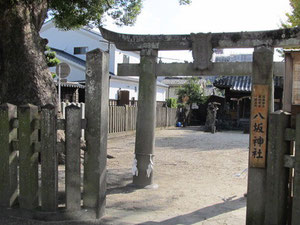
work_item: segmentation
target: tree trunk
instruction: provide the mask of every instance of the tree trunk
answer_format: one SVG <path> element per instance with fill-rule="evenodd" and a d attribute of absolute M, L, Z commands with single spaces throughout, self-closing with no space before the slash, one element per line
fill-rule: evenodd
<path fill-rule="evenodd" d="M 47 41 L 40 38 L 39 33 L 47 14 L 48 4 L 48 0 L 26 0 L 14 1 L 0 0 L 0 104 L 8 102 L 17 105 L 29 103 L 39 105 L 52 104 L 56 105 L 57 99 L 56 88 L 49 70 L 46 64 L 46 60 L 44 54 L 44 49 Z"/>

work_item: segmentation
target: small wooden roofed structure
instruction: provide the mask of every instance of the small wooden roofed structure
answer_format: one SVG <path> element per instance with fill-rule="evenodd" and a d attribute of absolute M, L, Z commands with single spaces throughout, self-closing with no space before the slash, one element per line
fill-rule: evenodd
<path fill-rule="evenodd" d="M 225 99 L 227 106 L 227 111 L 222 113 L 227 119 L 232 121 L 232 126 L 247 130 L 248 129 L 250 120 L 249 121 L 251 106 L 252 76 L 223 76 L 216 79 L 213 84 L 216 87 L 220 89 L 225 90 Z M 274 79 L 274 107 L 275 111 L 282 108 L 283 83 L 283 77 L 276 76 Z M 226 113 L 229 115 L 224 115 Z"/>
<path fill-rule="evenodd" d="M 72 82 L 69 81 L 65 82 L 61 82 L 61 97 L 62 101 L 66 102 L 66 101 L 70 102 L 74 102 L 78 103 L 80 102 L 84 102 L 84 100 L 85 86 L 81 84 L 78 82 Z M 56 88 L 58 89 L 58 83 L 59 82 L 55 81 Z"/>
<path fill-rule="evenodd" d="M 247 96 L 251 97 L 252 85 L 252 77 L 250 76 L 223 76 L 221 77 L 216 79 L 213 84 L 216 87 L 220 89 L 224 89 L 225 91 L 225 95 L 226 101 L 230 101 L 231 98 L 238 98 Z M 282 96 L 283 84 L 284 80 L 283 77 L 275 76 L 274 79 L 274 89 L 275 87 L 274 95 L 274 99 L 278 99 L 278 100 L 282 101 Z"/>

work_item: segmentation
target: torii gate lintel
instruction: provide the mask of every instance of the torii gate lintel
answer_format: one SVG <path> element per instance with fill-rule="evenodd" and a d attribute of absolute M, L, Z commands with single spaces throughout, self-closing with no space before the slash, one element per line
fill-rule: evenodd
<path fill-rule="evenodd" d="M 100 30 L 104 38 L 114 43 L 117 48 L 126 51 L 156 50 L 192 50 L 194 60 L 193 64 L 185 63 L 157 64 L 155 71 L 157 76 L 180 76 L 184 75 L 191 76 L 207 75 L 205 76 L 226 75 L 252 75 L 252 63 L 238 62 L 234 63 L 230 62 L 214 63 L 211 62 L 212 55 L 215 48 L 256 48 L 262 46 L 273 48 L 276 47 L 287 47 L 300 46 L 300 28 L 280 29 L 276 30 L 247 32 L 219 33 L 193 33 L 189 35 L 136 35 L 115 33 L 100 27 Z M 118 64 L 118 76 L 139 76 L 139 70 L 137 64 Z M 284 72 L 284 63 L 274 63 L 274 75 L 279 76 L 283 76 Z"/>

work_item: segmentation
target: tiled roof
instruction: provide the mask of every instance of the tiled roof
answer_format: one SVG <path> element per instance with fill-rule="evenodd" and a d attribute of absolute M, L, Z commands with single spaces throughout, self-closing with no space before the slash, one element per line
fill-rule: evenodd
<path fill-rule="evenodd" d="M 216 87 L 223 89 L 228 88 L 233 91 L 247 92 L 251 92 L 252 78 L 251 76 L 223 76 L 215 80 L 214 85 Z M 276 76 L 274 80 L 274 83 L 275 87 L 280 88 L 284 87 L 283 86 L 283 77 L 280 77 Z"/>

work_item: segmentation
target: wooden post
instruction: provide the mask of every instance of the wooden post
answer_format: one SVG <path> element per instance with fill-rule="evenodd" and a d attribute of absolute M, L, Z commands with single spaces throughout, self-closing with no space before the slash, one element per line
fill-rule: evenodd
<path fill-rule="evenodd" d="M 298 225 L 300 220 L 300 114 L 297 114 L 296 119 L 296 133 L 295 152 L 295 158 L 294 177 L 293 201 L 292 210 L 292 225 Z"/>
<path fill-rule="evenodd" d="M 84 188 L 83 201 L 84 207 L 96 209 L 97 219 L 103 216 L 105 210 L 106 200 L 106 174 L 107 152 L 108 119 L 108 115 L 109 87 L 108 88 L 109 81 L 109 72 L 108 68 L 109 56 L 108 54 L 97 49 L 87 53 L 86 82 L 86 117 L 87 123 L 86 136 L 87 150 L 84 169 Z"/>
<path fill-rule="evenodd" d="M 292 106 L 291 108 L 292 102 L 292 96 L 293 78 L 293 58 L 291 53 L 285 53 L 285 74 L 284 79 L 283 98 L 283 110 L 286 112 L 291 112 L 292 110 Z"/>
<path fill-rule="evenodd" d="M 42 108 L 41 131 L 41 198 L 42 210 L 47 211 L 56 211 L 57 207 L 58 189 L 58 163 L 56 147 L 57 138 L 56 121 L 57 119 L 54 105 L 47 105 Z"/>
<path fill-rule="evenodd" d="M 127 105 L 124 106 L 125 110 L 125 118 L 124 122 L 125 122 L 124 130 L 126 131 L 130 130 L 128 128 L 129 112 L 129 106 Z"/>
<path fill-rule="evenodd" d="M 80 103 L 81 114 L 81 118 L 84 119 L 85 119 L 85 103 Z M 81 129 L 81 137 L 84 141 L 85 139 L 85 130 L 83 129 Z"/>
<path fill-rule="evenodd" d="M 265 149 L 256 148 L 255 150 L 254 145 L 259 143 L 254 141 L 255 137 L 253 132 L 259 128 L 259 134 L 265 135 L 267 131 L 267 127 L 266 123 L 268 113 L 272 112 L 274 108 L 273 68 L 273 49 L 265 47 L 255 48 L 253 55 L 252 93 L 251 110 L 250 120 L 251 118 L 250 136 L 249 167 L 248 174 L 248 181 L 247 204 L 246 225 L 263 225 L 265 218 L 266 190 L 266 176 L 265 159 L 266 161 Z M 268 141 L 264 139 L 264 136 L 259 136 L 263 141 L 262 145 Z M 266 92 L 267 94 L 256 95 L 258 91 Z M 267 111 L 263 111 L 263 116 L 257 108 L 261 108 Z M 265 121 L 255 124 L 259 118 Z M 259 162 L 258 167 L 256 167 L 256 160 Z M 256 101 L 257 97 L 262 99 Z M 255 158 L 254 162 L 251 158 Z M 256 154 L 253 153 L 257 150 Z"/>
<path fill-rule="evenodd" d="M 265 219 L 265 224 L 279 225 L 286 224 L 287 218 L 287 209 L 288 189 L 289 169 L 284 167 L 284 158 L 285 154 L 289 154 L 289 142 L 285 140 L 285 130 L 289 127 L 290 123 L 290 115 L 282 111 L 278 111 L 274 113 L 271 113 L 269 118 L 268 139 L 268 146 L 267 169 L 267 177 L 266 200 L 266 205 L 265 210 L 266 214 Z"/>
<path fill-rule="evenodd" d="M 114 105 L 113 108 L 113 133 L 117 132 L 116 131 L 116 105 Z"/>
<path fill-rule="evenodd" d="M 80 158 L 80 147 L 81 125 L 81 112 L 80 108 L 74 105 L 66 107 L 66 168 L 66 183 L 65 181 L 66 189 L 65 187 L 66 193 L 66 209 L 70 211 L 75 210 L 81 210 L 81 182 L 80 163 L 81 165 Z"/>
<path fill-rule="evenodd" d="M 19 135 L 18 133 L 19 141 L 19 157 L 20 161 L 19 170 L 19 177 L 20 195 L 19 202 L 21 208 L 28 209 L 35 209 L 38 205 L 38 152 L 34 152 L 34 146 L 38 139 L 38 130 L 34 129 L 33 125 L 38 118 L 38 107 L 30 104 L 29 104 L 18 107 L 19 129 Z"/>
<path fill-rule="evenodd" d="M 168 107 L 166 107 L 166 118 L 165 127 L 168 127 L 169 125 L 169 111 L 170 111 Z"/>
<path fill-rule="evenodd" d="M 0 206 L 7 207 L 11 207 L 17 198 L 18 194 L 17 168 L 18 161 L 17 154 L 17 149 L 12 149 L 13 141 L 17 141 L 17 127 L 12 126 L 13 120 L 17 119 L 17 107 L 13 105 L 9 104 L 0 105 L 0 163 L 0 180 L 1 178 L 0 187 Z"/>
<path fill-rule="evenodd" d="M 109 133 L 112 133 L 112 106 L 109 106 Z"/>
<path fill-rule="evenodd" d="M 65 119 L 65 111 L 67 104 L 65 102 L 61 102 L 61 118 L 64 119 Z"/>

